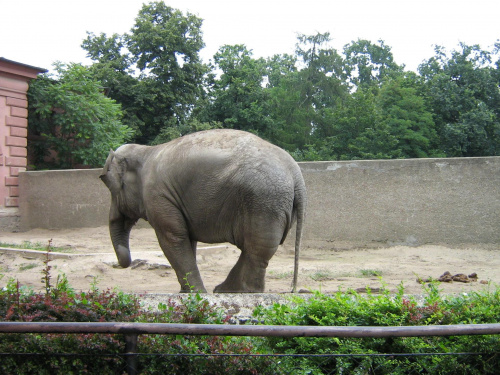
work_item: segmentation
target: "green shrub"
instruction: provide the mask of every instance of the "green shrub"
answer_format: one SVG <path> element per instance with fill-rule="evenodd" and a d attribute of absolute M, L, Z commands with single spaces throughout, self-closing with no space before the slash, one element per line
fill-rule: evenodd
<path fill-rule="evenodd" d="M 139 304 L 139 297 L 110 290 L 101 291 L 94 285 L 91 291 L 77 293 L 69 286 L 65 277 L 59 276 L 55 285 L 51 285 L 49 267 L 47 263 L 41 282 L 46 286 L 46 293 L 35 293 L 11 279 L 0 292 L 0 321 L 47 322 L 143 322 L 222 324 L 228 320 L 221 310 L 204 299 L 198 293 L 187 294 L 180 303 L 170 300 L 159 305 L 157 310 L 145 309 Z M 125 339 L 124 335 L 99 334 L 0 334 L 0 353 L 11 353 L 0 360 L 0 373 L 26 374 L 81 373 L 122 374 L 124 369 L 124 359 L 119 355 L 125 353 Z M 204 337 L 181 335 L 140 335 L 136 351 L 152 355 L 139 357 L 138 366 L 140 373 L 153 374 L 167 371 L 171 373 L 208 373 L 212 374 L 263 373 L 257 369 L 268 367 L 267 358 L 216 357 L 195 356 L 206 353 L 256 353 L 255 345 L 252 339 L 211 336 Z M 40 353 L 27 357 L 26 353 Z M 79 356 L 65 355 L 78 352 Z"/>
<path fill-rule="evenodd" d="M 500 335 L 440 337 L 374 338 L 272 338 L 169 335 L 139 335 L 137 352 L 147 354 L 138 356 L 138 370 L 143 374 L 169 373 L 212 374 L 401 374 L 413 373 L 446 374 L 494 374 L 500 366 Z M 255 317 L 266 324 L 281 325 L 364 326 L 392 326 L 482 323 L 497 323 L 500 316 L 500 289 L 491 287 L 483 291 L 451 296 L 441 295 L 437 284 L 429 284 L 421 298 L 405 295 L 403 285 L 394 296 L 382 287 L 381 295 L 339 292 L 328 296 L 315 291 L 309 300 L 296 295 L 288 302 L 254 310 Z M 45 293 L 36 293 L 11 279 L 0 291 L 0 320 L 32 322 L 48 321 L 77 322 L 137 322 L 223 324 L 229 319 L 222 310 L 195 293 L 187 294 L 180 303 L 172 300 L 159 304 L 158 309 L 146 309 L 139 304 L 140 297 L 111 290 L 99 291 L 96 281 L 89 292 L 74 292 L 64 275 L 57 277 L 55 285 L 51 284 L 49 263 L 43 272 L 42 283 L 47 287 Z M 0 353 L 4 353 L 0 362 L 0 373 L 82 373 L 121 374 L 124 370 L 125 337 L 121 335 L 96 334 L 0 334 Z M 483 353 L 480 355 L 424 355 L 433 353 Z M 286 354 L 291 356 L 276 358 L 262 357 L 255 354 Z M 250 356 L 223 357 L 217 354 L 249 354 Z M 397 356 L 405 353 L 415 353 L 419 356 Z M 388 353 L 393 356 L 379 356 Z"/>
<path fill-rule="evenodd" d="M 296 296 L 290 298 L 290 304 L 275 304 L 269 308 L 256 308 L 255 317 L 267 324 L 278 325 L 359 326 L 386 326 L 437 325 L 483 323 L 498 323 L 500 319 L 500 288 L 455 296 L 442 296 L 435 283 L 424 289 L 425 294 L 422 301 L 418 301 L 416 297 L 405 295 L 403 285 L 395 296 L 384 290 L 382 295 L 373 295 L 368 291 L 367 295 L 361 295 L 354 292 L 346 293 L 338 292 L 330 296 L 315 292 L 309 300 Z M 395 373 L 470 374 L 494 374 L 500 366 L 500 335 L 485 336 L 476 336 L 385 338 L 312 338 L 298 337 L 290 338 L 270 337 L 265 340 L 270 351 L 291 354 L 355 354 L 414 353 L 420 354 L 441 352 L 446 353 L 487 353 L 488 362 L 478 355 L 442 356 L 395 356 L 391 358 L 383 357 L 339 357 L 322 358 L 310 357 L 288 359 L 282 363 L 283 367 L 296 368 L 300 360 L 300 368 L 316 369 L 314 373 L 322 374 L 321 368 L 328 369 L 325 373 L 370 373 L 391 374 Z"/>
<path fill-rule="evenodd" d="M 49 168 L 53 169 L 74 168 L 84 166 L 99 167 L 103 165 L 111 147 L 115 149 L 129 139 L 134 132 L 120 122 L 123 116 L 120 105 L 104 94 L 105 89 L 90 68 L 74 63 L 69 64 L 55 63 L 53 68 L 57 73 L 55 77 L 47 73 L 42 75 L 31 83 L 28 93 L 29 103 L 29 131 L 31 138 L 28 147 L 32 162 L 37 169 Z"/>

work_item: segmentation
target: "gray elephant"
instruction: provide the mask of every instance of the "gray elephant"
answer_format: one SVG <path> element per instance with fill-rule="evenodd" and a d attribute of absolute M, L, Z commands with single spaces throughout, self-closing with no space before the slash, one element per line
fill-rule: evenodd
<path fill-rule="evenodd" d="M 110 152 L 100 177 L 111 192 L 111 204 L 109 216 L 110 235 L 120 266 L 128 267 L 131 262 L 129 239 L 131 229 L 140 217 L 147 220 L 155 230 L 161 248 L 176 273 L 182 292 L 206 291 L 196 263 L 196 241 L 208 243 L 230 242 L 241 250 L 241 255 L 225 281 L 215 288 L 213 292 L 264 292 L 265 274 L 268 262 L 285 239 L 293 223 L 297 220 L 293 290 L 296 290 L 299 251 L 306 204 L 306 189 L 299 166 L 287 152 L 250 133 L 235 130 L 221 129 L 194 133 L 157 146 L 147 146 L 128 144 Z"/>

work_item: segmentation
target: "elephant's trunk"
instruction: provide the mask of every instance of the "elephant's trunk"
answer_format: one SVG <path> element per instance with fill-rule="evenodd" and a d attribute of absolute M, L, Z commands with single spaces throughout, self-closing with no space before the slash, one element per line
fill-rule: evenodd
<path fill-rule="evenodd" d="M 111 240 L 120 266 L 126 268 L 130 266 L 131 262 L 131 258 L 129 246 L 129 236 L 132 228 L 136 221 L 125 217 L 115 209 L 112 204 L 110 214 L 109 227 Z"/>

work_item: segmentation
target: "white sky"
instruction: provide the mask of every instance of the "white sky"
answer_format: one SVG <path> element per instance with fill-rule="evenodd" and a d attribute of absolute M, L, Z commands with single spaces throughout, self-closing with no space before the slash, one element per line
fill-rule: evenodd
<path fill-rule="evenodd" d="M 478 44 L 484 49 L 490 49 L 500 37 L 500 1 L 496 0 L 346 0 L 342 1 L 326 0 L 165 0 L 166 5 L 185 11 L 189 11 L 204 19 L 202 29 L 206 46 L 201 55 L 206 63 L 223 44 L 244 44 L 253 51 L 255 57 L 269 57 L 277 53 L 294 53 L 297 33 L 309 35 L 330 32 L 332 39 L 331 46 L 341 52 L 344 45 L 359 38 L 375 42 L 381 38 L 391 48 L 397 64 L 406 64 L 407 69 L 415 70 L 422 61 L 433 56 L 433 44 L 441 45 L 450 50 L 456 47 L 460 41 L 469 44 Z M 85 57 L 85 52 L 80 46 L 88 31 L 95 33 L 120 34 L 130 31 L 144 0 L 0 0 L 0 57 L 43 68 L 50 69 L 54 61 L 90 63 Z"/>

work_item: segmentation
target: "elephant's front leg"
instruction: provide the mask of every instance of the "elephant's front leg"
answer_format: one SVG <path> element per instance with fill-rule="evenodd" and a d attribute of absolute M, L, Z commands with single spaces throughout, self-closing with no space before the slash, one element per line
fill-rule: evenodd
<path fill-rule="evenodd" d="M 163 231 L 155 230 L 161 247 L 170 264 L 175 271 L 180 285 L 181 285 L 180 293 L 197 292 L 206 293 L 206 291 L 198 268 L 196 262 L 196 252 L 195 250 L 196 242 L 192 242 L 187 238 L 179 238 Z"/>

